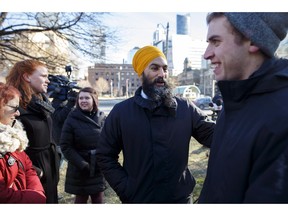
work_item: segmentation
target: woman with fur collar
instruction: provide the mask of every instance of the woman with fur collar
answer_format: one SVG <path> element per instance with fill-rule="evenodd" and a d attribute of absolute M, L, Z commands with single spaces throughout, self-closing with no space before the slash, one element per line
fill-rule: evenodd
<path fill-rule="evenodd" d="M 15 119 L 19 114 L 18 110 L 20 93 L 16 88 L 0 83 L 0 203 L 45 203 L 46 199 L 42 185 L 33 167 L 30 159 L 24 151 L 28 143 L 28 139 L 21 123 Z"/>
<path fill-rule="evenodd" d="M 46 197 L 46 203 L 58 203 L 58 191 L 57 187 L 59 179 L 59 164 L 60 160 L 52 134 L 52 130 L 53 124 L 51 114 L 55 111 L 46 95 L 49 82 L 48 75 L 48 69 L 45 63 L 35 60 L 27 59 L 18 62 L 13 66 L 6 77 L 6 83 L 13 86 L 19 90 L 21 94 L 19 105 L 20 115 L 16 117 L 23 125 L 28 137 L 29 144 L 25 151 L 31 160 L 34 166 L 39 174 L 40 180 L 44 189 Z"/>

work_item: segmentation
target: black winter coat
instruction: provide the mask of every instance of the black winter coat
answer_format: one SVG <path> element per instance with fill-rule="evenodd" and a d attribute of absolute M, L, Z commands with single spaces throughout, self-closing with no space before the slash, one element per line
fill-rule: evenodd
<path fill-rule="evenodd" d="M 207 120 L 207 116 L 192 103 L 183 99 L 175 98 L 175 107 L 169 109 L 165 107 L 156 105 L 154 102 L 143 98 L 140 94 L 142 88 L 139 88 L 133 97 L 115 105 L 106 120 L 96 152 L 98 162 L 109 184 L 114 190 L 120 198 L 123 203 L 187 203 L 195 185 L 195 181 L 188 168 L 189 146 L 190 140 L 192 136 L 202 144 L 209 145 L 212 140 L 212 136 L 214 127 L 214 123 Z M 122 150 L 123 156 L 123 167 L 118 161 L 119 154 Z"/>
<path fill-rule="evenodd" d="M 61 101 L 58 99 L 53 99 L 52 104 L 52 105 L 55 109 L 55 110 L 52 115 L 53 123 L 53 138 L 57 145 L 59 146 L 62 128 L 67 117 L 70 112 L 74 107 L 75 105 L 75 101 Z"/>
<path fill-rule="evenodd" d="M 43 96 L 46 101 L 44 102 L 37 99 L 33 97 L 32 101 L 31 101 L 26 110 L 20 108 L 20 116 L 17 118 L 20 119 L 27 133 L 28 138 L 29 142 L 28 146 L 25 151 L 30 158 L 34 166 L 41 169 L 43 172 L 43 177 L 39 178 L 42 184 L 47 198 L 46 203 L 58 203 L 58 194 L 57 187 L 59 179 L 59 156 L 56 150 L 56 146 L 53 140 L 52 135 L 52 125 L 51 112 L 53 112 L 53 109 L 47 98 Z M 39 100 L 41 103 L 34 102 Z"/>
<path fill-rule="evenodd" d="M 105 183 L 103 175 L 100 170 L 98 165 L 97 165 L 95 152 L 96 146 L 99 140 L 101 130 L 104 124 L 105 118 L 106 118 L 103 112 L 99 111 L 90 117 L 79 108 L 77 108 L 70 112 L 64 124 L 61 135 L 60 144 L 61 150 L 68 162 L 68 166 L 66 174 L 65 185 L 65 190 L 67 193 L 79 195 L 92 195 L 105 190 Z"/>
<path fill-rule="evenodd" d="M 218 85 L 223 96 L 224 104 L 222 111 L 217 121 L 211 148 L 206 179 L 199 199 L 199 203 L 288 203 L 288 107 L 288 60 L 278 60 L 272 59 L 265 62 L 249 79 L 240 81 L 219 81 Z"/>

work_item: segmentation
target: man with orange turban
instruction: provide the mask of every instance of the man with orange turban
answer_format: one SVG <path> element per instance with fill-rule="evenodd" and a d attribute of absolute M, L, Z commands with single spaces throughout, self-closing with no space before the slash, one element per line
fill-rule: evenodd
<path fill-rule="evenodd" d="M 136 73 L 137 73 L 139 77 L 141 76 L 144 71 L 144 70 L 152 60 L 158 57 L 162 57 L 166 62 L 167 60 L 163 52 L 156 47 L 154 46 L 146 46 L 141 49 L 137 50 L 139 51 L 135 53 L 132 64 Z"/>
<path fill-rule="evenodd" d="M 212 140 L 212 136 L 214 128 L 214 123 L 208 120 L 207 116 L 202 112 L 192 103 L 182 98 L 177 98 L 172 95 L 172 90 L 168 82 L 168 67 L 166 57 L 157 47 L 151 46 L 145 46 L 136 52 L 133 59 L 133 66 L 135 71 L 142 80 L 142 86 L 136 90 L 134 97 L 128 99 L 115 105 L 109 114 L 102 130 L 100 140 L 96 150 L 97 161 L 105 177 L 109 184 L 117 194 L 123 203 L 189 203 L 191 194 L 195 185 L 195 181 L 188 168 L 189 144 L 192 136 L 200 143 L 209 147 Z M 118 160 L 121 150 L 123 154 L 123 166 Z"/>

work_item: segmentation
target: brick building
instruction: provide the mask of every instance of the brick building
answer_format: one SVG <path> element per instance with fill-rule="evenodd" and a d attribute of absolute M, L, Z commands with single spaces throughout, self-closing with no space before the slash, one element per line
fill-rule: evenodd
<path fill-rule="evenodd" d="M 100 63 L 93 66 L 88 67 L 88 80 L 91 85 L 92 85 L 101 77 L 105 79 L 108 83 L 110 87 L 110 89 L 107 93 L 106 91 L 107 95 L 108 93 L 112 96 L 125 96 L 130 97 L 128 96 L 133 96 L 136 90 L 141 84 L 140 78 L 138 76 L 134 70 L 131 64 L 108 64 Z"/>

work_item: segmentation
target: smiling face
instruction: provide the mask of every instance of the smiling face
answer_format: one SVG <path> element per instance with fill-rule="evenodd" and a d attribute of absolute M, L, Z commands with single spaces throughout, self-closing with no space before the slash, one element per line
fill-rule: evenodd
<path fill-rule="evenodd" d="M 247 79 L 251 73 L 248 69 L 248 65 L 251 63 L 249 50 L 251 42 L 248 40 L 237 41 L 239 38 L 235 32 L 225 16 L 215 18 L 210 21 L 208 29 L 207 38 L 208 46 L 204 54 L 204 58 L 207 60 L 210 60 L 214 70 L 215 78 L 217 81 L 222 80 L 240 80 Z"/>
<path fill-rule="evenodd" d="M 12 124 L 16 117 L 20 115 L 20 112 L 18 111 L 19 103 L 19 98 L 20 97 L 16 96 L 14 98 L 8 101 L 8 103 L 3 106 L 0 110 L 0 122 L 5 125 L 12 125 Z"/>
<path fill-rule="evenodd" d="M 89 92 L 80 92 L 78 98 L 78 103 L 80 108 L 84 111 L 86 111 L 91 112 L 93 109 L 93 99 Z"/>

